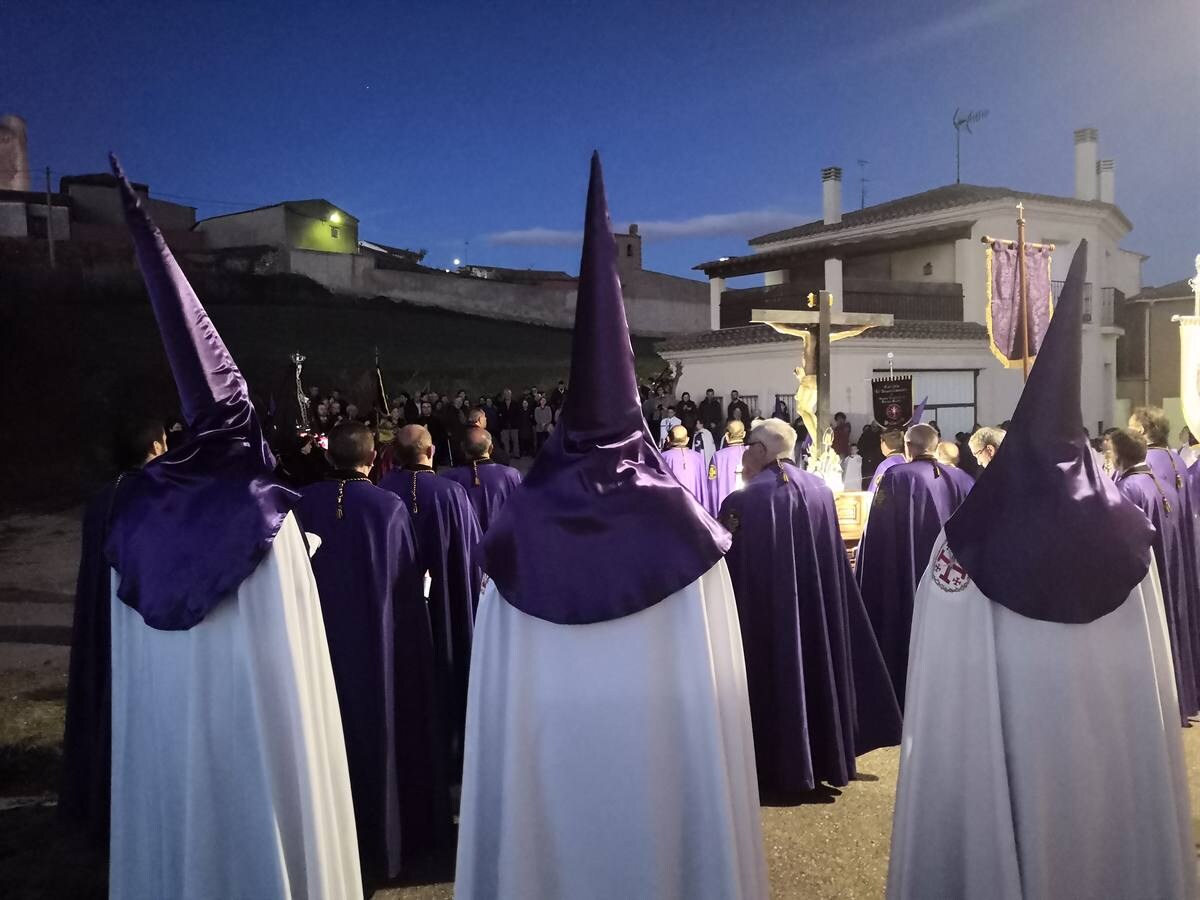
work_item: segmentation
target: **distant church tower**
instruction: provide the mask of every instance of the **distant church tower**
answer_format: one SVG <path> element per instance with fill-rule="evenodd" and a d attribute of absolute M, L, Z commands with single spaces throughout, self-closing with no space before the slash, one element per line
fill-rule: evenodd
<path fill-rule="evenodd" d="M 21 117 L 14 115 L 0 116 L 0 190 L 30 191 L 30 177 L 26 129 L 26 123 Z"/>
<path fill-rule="evenodd" d="M 623 280 L 627 273 L 641 270 L 643 265 L 642 258 L 642 238 L 638 232 L 638 224 L 630 224 L 628 233 L 614 233 L 618 254 L 618 271 Z"/>

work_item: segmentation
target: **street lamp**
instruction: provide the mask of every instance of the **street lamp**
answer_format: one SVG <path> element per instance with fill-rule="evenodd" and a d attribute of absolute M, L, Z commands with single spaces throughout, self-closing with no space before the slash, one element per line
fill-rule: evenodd
<path fill-rule="evenodd" d="M 341 215 L 337 211 L 333 211 L 329 216 L 329 223 L 336 225 L 341 223 L 342 219 Z"/>

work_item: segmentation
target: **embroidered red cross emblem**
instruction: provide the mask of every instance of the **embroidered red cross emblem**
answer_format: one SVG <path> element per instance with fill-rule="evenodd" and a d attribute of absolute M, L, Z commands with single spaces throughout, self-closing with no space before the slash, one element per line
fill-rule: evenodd
<path fill-rule="evenodd" d="M 934 580 L 938 587 L 945 591 L 956 592 L 964 590 L 970 583 L 970 578 L 968 574 L 954 557 L 947 544 L 944 541 L 933 562 L 933 572 Z"/>

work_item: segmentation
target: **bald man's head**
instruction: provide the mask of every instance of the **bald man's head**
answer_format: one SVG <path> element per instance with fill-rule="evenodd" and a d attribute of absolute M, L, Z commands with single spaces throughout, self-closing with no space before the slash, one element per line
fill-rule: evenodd
<path fill-rule="evenodd" d="M 734 444 L 740 444 L 744 442 L 746 434 L 745 424 L 738 420 L 734 420 L 729 422 L 726 428 L 726 437 L 727 443 Z"/>
<path fill-rule="evenodd" d="M 397 456 L 403 466 L 432 465 L 433 451 L 433 443 L 430 433 L 426 427 L 419 425 L 407 425 L 398 432 L 395 440 Z"/>
<path fill-rule="evenodd" d="M 487 430 L 477 427 L 468 427 L 465 432 L 462 444 L 463 450 L 468 459 L 475 461 L 489 458 L 493 444 L 492 438 Z"/>
<path fill-rule="evenodd" d="M 686 428 L 680 425 L 672 427 L 669 433 L 669 442 L 671 447 L 680 447 L 688 445 L 688 433 Z"/>
<path fill-rule="evenodd" d="M 932 455 L 935 453 L 939 440 L 938 432 L 931 425 L 924 423 L 919 423 L 910 427 L 905 434 L 906 453 L 909 459 Z"/>

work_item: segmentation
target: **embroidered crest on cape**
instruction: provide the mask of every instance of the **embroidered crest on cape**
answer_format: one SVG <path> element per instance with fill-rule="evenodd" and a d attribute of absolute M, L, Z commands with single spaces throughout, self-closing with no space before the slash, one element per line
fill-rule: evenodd
<path fill-rule="evenodd" d="M 935 557 L 932 565 L 934 582 L 941 590 L 949 592 L 959 592 L 965 589 L 970 583 L 970 577 L 954 557 L 947 543 L 944 540 Z"/>

